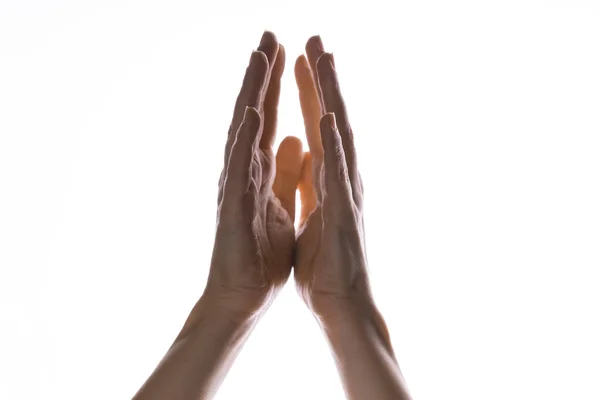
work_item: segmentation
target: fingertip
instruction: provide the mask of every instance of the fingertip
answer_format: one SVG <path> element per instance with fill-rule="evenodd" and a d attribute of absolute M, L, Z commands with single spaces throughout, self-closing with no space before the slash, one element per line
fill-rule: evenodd
<path fill-rule="evenodd" d="M 283 147 L 287 149 L 291 149 L 296 150 L 302 153 L 302 146 L 303 148 L 302 142 L 299 137 L 293 136 L 286 136 L 282 141 L 279 147 Z"/>
<path fill-rule="evenodd" d="M 297 74 L 302 71 L 309 68 L 308 62 L 305 55 L 301 53 L 301 55 L 297 57 L 294 68 L 296 73 Z"/>
<path fill-rule="evenodd" d="M 305 49 L 308 60 L 312 73 L 316 74 L 316 65 L 317 61 L 321 56 L 324 52 L 324 47 L 322 42 L 320 36 L 317 35 L 310 38 L 307 42 Z"/>
<path fill-rule="evenodd" d="M 273 32 L 269 30 L 265 30 L 261 38 L 260 45 L 265 45 L 275 43 L 278 43 L 276 35 Z"/>
<path fill-rule="evenodd" d="M 276 59 L 279 48 L 278 42 L 276 37 L 274 33 L 270 31 L 266 30 L 263 34 L 259 45 L 257 50 L 264 52 L 267 57 L 269 65 L 272 65 Z"/>
<path fill-rule="evenodd" d="M 311 70 L 307 59 L 305 55 L 300 55 L 296 60 L 294 70 L 296 81 L 299 86 L 305 86 L 309 84 L 314 85 Z"/>
<path fill-rule="evenodd" d="M 308 61 L 305 54 L 301 54 L 298 58 L 297 60 L 301 66 L 307 69 L 310 68 Z"/>
<path fill-rule="evenodd" d="M 336 121 L 335 114 L 331 112 L 328 112 L 324 114 L 320 120 L 320 128 L 322 132 L 326 131 L 327 132 L 336 132 L 337 130 L 337 126 Z"/>
<path fill-rule="evenodd" d="M 321 38 L 320 35 L 314 35 L 309 38 L 306 44 L 305 49 L 307 53 L 312 52 L 323 52 L 324 50 L 324 46 Z"/>
<path fill-rule="evenodd" d="M 251 62 L 252 66 L 258 69 L 268 70 L 269 65 L 269 61 L 267 55 L 262 51 L 258 50 L 254 50 L 251 56 Z"/>
<path fill-rule="evenodd" d="M 300 139 L 294 136 L 288 136 L 282 140 L 279 146 L 276 157 L 277 161 L 277 168 L 293 175 L 298 178 L 299 178 L 302 166 L 303 154 L 302 143 Z"/>

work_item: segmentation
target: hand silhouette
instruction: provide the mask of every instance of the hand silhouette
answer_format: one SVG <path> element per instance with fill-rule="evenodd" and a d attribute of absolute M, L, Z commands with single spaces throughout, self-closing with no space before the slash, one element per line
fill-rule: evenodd
<path fill-rule="evenodd" d="M 235 107 L 233 118 L 226 143 L 225 162 L 219 185 L 217 229 L 209 276 L 204 297 L 214 300 L 214 304 L 248 315 L 263 310 L 289 277 L 293 261 L 295 242 L 294 220 L 295 206 L 295 193 L 302 163 L 302 146 L 300 140 L 291 136 L 282 141 L 275 158 L 272 148 L 276 132 L 277 112 L 280 90 L 280 82 L 285 62 L 285 52 L 283 46 L 279 45 L 274 34 L 265 32 L 257 51 L 253 52 Z"/>
<path fill-rule="evenodd" d="M 305 154 L 299 188 L 302 202 L 301 221 L 297 242 L 297 254 L 295 264 L 295 279 L 301 296 L 315 314 L 323 318 L 339 315 L 344 310 L 371 306 L 371 296 L 368 281 L 364 239 L 362 204 L 363 193 L 361 179 L 358 171 L 352 131 L 340 90 L 332 54 L 324 52 L 320 37 L 312 37 L 305 46 L 308 59 L 303 55 L 296 60 L 295 72 L 310 153 Z"/>

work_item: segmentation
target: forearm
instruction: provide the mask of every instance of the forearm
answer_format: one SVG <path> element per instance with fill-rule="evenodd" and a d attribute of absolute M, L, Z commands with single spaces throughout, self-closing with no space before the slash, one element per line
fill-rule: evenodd
<path fill-rule="evenodd" d="M 321 324 L 331 347 L 348 399 L 353 400 L 403 400 L 411 398 L 406 387 L 404 380 L 394 355 L 385 323 L 374 305 L 370 304 L 366 306 L 347 305 L 339 308 L 336 316 L 328 318 L 321 318 Z"/>
<path fill-rule="evenodd" d="M 182 330 L 158 366 L 132 400 L 174 399 L 183 400 L 198 400 L 211 399 L 214 395 L 228 371 L 234 359 L 254 326 L 257 317 L 242 317 L 217 309 L 205 295 L 198 302 L 192 311 Z"/>

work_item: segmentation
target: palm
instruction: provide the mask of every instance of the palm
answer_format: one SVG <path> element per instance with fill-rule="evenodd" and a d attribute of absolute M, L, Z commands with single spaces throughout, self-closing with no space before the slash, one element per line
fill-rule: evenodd
<path fill-rule="evenodd" d="M 321 290 L 323 290 L 321 283 L 323 281 L 322 274 L 323 268 L 318 267 L 326 264 L 327 253 L 323 250 L 322 211 L 320 206 L 317 206 L 308 217 L 298 235 L 297 240 L 297 254 L 294 272 L 298 290 L 305 302 L 310 303 L 310 294 L 313 292 L 314 286 L 321 286 Z"/>
<path fill-rule="evenodd" d="M 251 256 L 255 259 L 256 264 L 262 269 L 266 278 L 274 285 L 282 285 L 289 275 L 292 266 L 295 241 L 295 234 L 292 210 L 287 210 L 273 191 L 274 182 L 273 178 L 277 171 L 276 161 L 271 149 L 258 149 L 252 168 L 252 174 L 254 182 L 260 182 L 260 188 L 258 188 L 257 204 L 251 208 L 253 215 L 254 227 L 253 238 L 255 245 L 254 251 Z M 293 139 L 285 139 L 280 149 L 280 155 L 290 146 L 295 146 Z M 280 156 L 280 170 L 290 163 L 290 159 Z M 280 180 L 286 178 L 278 176 L 274 179 Z"/>
<path fill-rule="evenodd" d="M 220 281 L 222 286 L 235 293 L 244 293 L 245 297 L 254 296 L 261 301 L 283 285 L 289 276 L 293 262 L 295 243 L 295 231 L 293 222 L 294 208 L 293 197 L 300 173 L 302 150 L 299 140 L 292 137 L 283 139 L 275 159 L 272 149 L 256 149 L 250 167 L 251 182 L 242 202 L 240 213 L 227 207 L 225 202 L 221 202 L 213 263 L 225 264 L 228 268 L 221 268 Z M 294 191 L 289 193 L 288 187 L 293 187 Z"/>
<path fill-rule="evenodd" d="M 363 240 L 362 219 L 357 211 L 356 218 L 350 218 L 347 226 L 323 223 L 323 208 L 319 203 L 309 216 L 297 239 L 297 254 L 295 268 L 295 279 L 302 298 L 316 311 L 324 309 L 323 305 L 329 305 L 332 299 L 365 294 L 368 285 L 365 268 L 366 260 Z"/>

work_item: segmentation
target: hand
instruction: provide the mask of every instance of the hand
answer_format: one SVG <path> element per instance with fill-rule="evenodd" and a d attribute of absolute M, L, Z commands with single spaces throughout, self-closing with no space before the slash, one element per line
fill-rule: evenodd
<path fill-rule="evenodd" d="M 275 160 L 272 148 L 275 137 L 280 84 L 285 62 L 284 46 L 279 45 L 274 34 L 265 32 L 257 51 L 253 52 L 236 104 L 226 144 L 225 162 L 219 185 L 217 229 L 208 282 L 203 296 L 219 307 L 223 307 L 246 316 L 262 311 L 287 280 L 291 272 L 295 243 L 295 235 L 293 223 L 295 212 L 295 193 L 302 163 L 302 145 L 298 138 L 288 137 L 282 141 Z"/>
<path fill-rule="evenodd" d="M 305 48 L 308 59 L 303 55 L 296 60 L 295 72 L 310 153 L 305 154 L 299 186 L 302 204 L 300 228 L 297 240 L 297 254 L 295 264 L 295 279 L 301 296 L 314 313 L 321 318 L 333 318 L 346 309 L 371 308 L 372 303 L 367 274 L 367 261 L 365 252 L 362 204 L 363 194 L 361 178 L 358 171 L 352 131 L 340 90 L 332 54 L 325 53 L 319 36 L 310 38 Z"/>
<path fill-rule="evenodd" d="M 325 54 L 319 37 L 311 38 L 307 45 L 308 61 L 302 55 L 295 67 L 310 151 L 303 158 L 301 142 L 294 138 L 284 138 L 275 159 L 271 148 L 274 140 L 280 81 L 284 65 L 284 51 L 272 33 L 266 32 L 257 51 L 252 54 L 241 91 L 237 100 L 226 146 L 225 163 L 219 186 L 217 232 L 209 276 L 205 292 L 192 310 L 180 333 L 159 365 L 133 398 L 143 400 L 170 398 L 185 399 L 212 399 L 260 315 L 289 277 L 295 254 L 295 276 L 301 296 L 321 320 L 336 360 L 348 399 L 410 399 L 395 359 L 385 324 L 372 302 L 367 278 L 362 217 L 362 187 L 357 168 L 352 136 L 331 55 Z M 295 241 L 293 221 L 296 188 L 300 188 L 302 203 L 301 231 Z"/>

